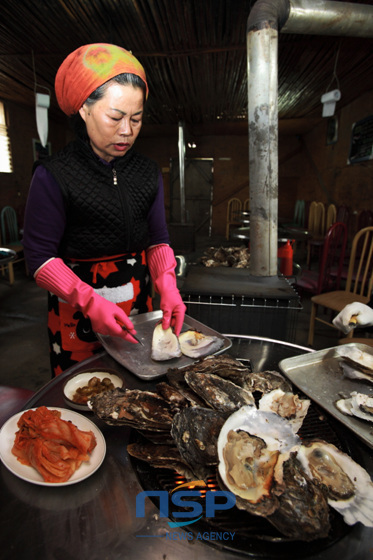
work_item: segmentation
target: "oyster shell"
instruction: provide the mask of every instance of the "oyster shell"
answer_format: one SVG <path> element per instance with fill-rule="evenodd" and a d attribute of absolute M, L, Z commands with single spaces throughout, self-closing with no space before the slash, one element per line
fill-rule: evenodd
<path fill-rule="evenodd" d="M 223 353 L 218 355 L 210 355 L 206 356 L 192 364 L 180 369 L 170 368 L 167 373 L 168 380 L 171 384 L 178 383 L 181 377 L 183 377 L 186 371 L 191 371 L 201 373 L 208 373 L 217 375 L 222 378 L 227 379 L 240 386 L 244 387 L 246 383 L 246 378 L 250 373 L 250 369 L 241 362 L 227 354 Z"/>
<path fill-rule="evenodd" d="M 327 537 L 330 530 L 329 509 L 324 490 L 319 484 L 315 484 L 309 476 L 305 473 L 296 457 L 296 453 L 290 453 L 290 457 L 283 462 L 281 466 L 282 471 L 281 482 L 275 481 L 273 492 L 278 497 L 278 508 L 266 519 L 283 534 L 293 539 L 308 541 Z"/>
<path fill-rule="evenodd" d="M 192 358 L 200 358 L 209 354 L 212 354 L 221 348 L 224 344 L 224 340 L 218 337 L 204 334 L 196 330 L 191 329 L 179 334 L 179 341 L 181 352 L 186 356 Z"/>
<path fill-rule="evenodd" d="M 345 377 L 347 377 L 351 379 L 357 379 L 366 381 L 370 383 L 373 383 L 373 376 L 369 375 L 347 363 L 346 363 L 341 362 L 340 366 Z"/>
<path fill-rule="evenodd" d="M 348 415 L 357 417 L 363 419 L 367 421 L 373 422 L 373 397 L 365 394 L 356 392 L 352 392 L 349 398 L 344 399 L 340 399 L 335 402 L 335 406 L 343 413 Z"/>
<path fill-rule="evenodd" d="M 236 503 L 238 508 L 247 510 L 257 515 L 267 516 L 274 512 L 278 506 L 277 499 L 272 493 L 276 465 L 282 453 L 287 454 L 294 448 L 300 445 L 300 440 L 294 433 L 288 422 L 276 414 L 271 412 L 260 411 L 254 406 L 244 406 L 230 416 L 224 424 L 218 437 L 219 475 L 222 485 L 236 495 Z"/>
<path fill-rule="evenodd" d="M 350 365 L 354 368 L 358 368 L 359 371 L 373 378 L 373 356 L 367 352 L 355 346 L 346 345 L 341 347 L 337 349 L 337 354 L 341 357 Z"/>
<path fill-rule="evenodd" d="M 116 389 L 98 394 L 89 401 L 88 406 L 97 416 L 108 424 L 113 425 L 125 425 L 140 429 L 156 431 L 170 431 L 172 420 L 174 415 L 170 404 L 157 394 L 149 391 L 133 390 L 116 388 Z"/>
<path fill-rule="evenodd" d="M 182 355 L 178 338 L 173 332 L 172 328 L 163 329 L 161 323 L 158 323 L 155 327 L 153 333 L 151 353 L 151 358 L 156 361 L 166 361 L 171 359 L 180 357 Z"/>
<path fill-rule="evenodd" d="M 298 451 L 297 456 L 308 475 L 324 484 L 327 490 L 328 501 L 329 505 L 341 514 L 348 525 L 352 525 L 359 522 L 369 527 L 373 527 L 373 484 L 368 473 L 349 456 L 341 451 L 332 444 L 321 441 L 313 441 L 302 444 Z"/>
<path fill-rule="evenodd" d="M 226 379 L 221 378 L 217 375 L 207 373 L 203 374 L 193 371 L 185 372 L 185 379 L 188 384 L 205 402 L 209 406 L 221 412 L 232 412 L 240 408 L 245 405 L 252 405 L 256 403 L 251 392 L 237 385 Z"/>
<path fill-rule="evenodd" d="M 276 389 L 263 395 L 259 401 L 258 408 L 261 410 L 274 412 L 280 416 L 288 420 L 292 426 L 295 433 L 297 433 L 302 425 L 305 417 L 306 417 L 311 401 L 308 399 L 301 399 L 295 394 L 291 392 L 285 392 L 280 389 Z"/>
<path fill-rule="evenodd" d="M 153 443 L 132 443 L 127 445 L 127 450 L 130 456 L 131 456 L 148 463 L 155 468 L 165 468 L 174 470 L 189 480 L 194 480 L 194 474 L 182 458 L 177 448 L 173 445 L 151 444 Z"/>
<path fill-rule="evenodd" d="M 252 391 L 256 391 L 260 392 L 264 394 L 276 389 L 280 389 L 286 392 L 291 392 L 292 388 L 291 384 L 277 371 L 264 371 L 262 372 L 253 372 L 248 375 L 246 379 L 245 386 L 248 389 Z"/>
<path fill-rule="evenodd" d="M 218 464 L 217 439 L 226 417 L 214 410 L 198 407 L 193 407 L 184 409 L 175 415 L 172 423 L 171 434 L 179 451 L 182 458 L 195 474 L 198 479 L 206 480 L 215 470 L 210 467 Z"/>

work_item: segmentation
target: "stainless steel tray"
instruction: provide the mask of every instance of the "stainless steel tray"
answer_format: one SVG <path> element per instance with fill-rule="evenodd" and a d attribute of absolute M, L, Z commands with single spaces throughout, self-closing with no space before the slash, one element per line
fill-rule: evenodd
<path fill-rule="evenodd" d="M 367 345 L 359 343 L 351 343 L 311 353 L 284 359 L 279 362 L 279 367 L 290 381 L 310 398 L 357 435 L 361 439 L 373 449 L 373 424 L 363 420 L 345 415 L 336 408 L 335 403 L 338 399 L 348 397 L 353 390 L 373 397 L 373 384 L 367 381 L 359 381 L 345 377 L 341 368 L 341 357 L 337 354 L 344 346 L 355 347 L 373 355 L 373 348 Z"/>
<path fill-rule="evenodd" d="M 137 332 L 137 336 L 144 345 L 130 343 L 121 338 L 106 336 L 96 333 L 98 338 L 107 352 L 119 363 L 140 378 L 146 380 L 153 379 L 162 376 L 171 368 L 180 368 L 192 364 L 198 360 L 184 356 L 170 360 L 161 362 L 157 362 L 151 359 L 151 347 L 154 328 L 157 323 L 162 319 L 162 311 L 159 310 L 130 317 Z M 228 338 L 185 314 L 182 332 L 189 329 L 195 329 L 207 335 L 213 335 L 223 339 L 223 346 L 214 354 L 219 354 L 231 347 L 232 343 Z"/>

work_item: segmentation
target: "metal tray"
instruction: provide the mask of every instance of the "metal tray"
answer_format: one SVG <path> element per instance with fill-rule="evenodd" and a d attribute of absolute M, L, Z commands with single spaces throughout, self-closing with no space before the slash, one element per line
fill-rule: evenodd
<path fill-rule="evenodd" d="M 162 311 L 159 310 L 134 316 L 131 316 L 131 320 L 137 332 L 137 337 L 142 341 L 143 345 L 131 343 L 117 337 L 106 336 L 96 333 L 98 338 L 107 352 L 119 363 L 140 378 L 146 380 L 154 379 L 163 375 L 171 368 L 180 368 L 192 364 L 198 360 L 184 356 L 166 361 L 162 362 L 157 362 L 151 359 L 151 347 L 154 328 L 157 323 L 162 319 Z M 231 347 L 232 343 L 228 338 L 185 314 L 182 332 L 191 329 L 197 330 L 207 335 L 213 335 L 223 339 L 223 346 L 214 354 L 219 354 Z"/>
<path fill-rule="evenodd" d="M 279 362 L 279 367 L 288 379 L 305 394 L 353 432 L 370 447 L 373 448 L 373 425 L 366 421 L 345 415 L 336 408 L 335 403 L 338 399 L 349 397 L 351 392 L 356 391 L 373 397 L 373 384 L 367 381 L 350 379 L 344 376 L 341 366 L 342 359 L 337 353 L 345 346 L 354 347 L 373 355 L 373 348 L 367 345 L 359 343 L 352 343 L 307 354 L 284 359 Z"/>

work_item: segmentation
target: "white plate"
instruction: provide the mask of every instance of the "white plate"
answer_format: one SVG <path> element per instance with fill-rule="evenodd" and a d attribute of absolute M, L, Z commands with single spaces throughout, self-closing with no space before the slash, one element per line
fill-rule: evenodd
<path fill-rule="evenodd" d="M 116 375 L 107 371 L 96 371 L 94 369 L 77 374 L 67 380 L 63 388 L 65 400 L 68 405 L 69 406 L 78 410 L 87 411 L 91 409 L 85 404 L 74 402 L 72 399 L 75 393 L 78 388 L 86 386 L 92 377 L 96 377 L 100 379 L 109 378 L 115 387 L 123 387 L 123 379 Z"/>
<path fill-rule="evenodd" d="M 19 429 L 17 425 L 19 419 L 25 411 L 21 411 L 9 419 L 2 427 L 0 431 L 0 457 L 4 465 L 15 475 L 23 480 L 42 486 L 65 486 L 77 483 L 89 477 L 99 468 L 103 461 L 106 453 L 106 443 L 102 433 L 95 424 L 80 414 L 66 409 L 55 407 L 47 407 L 51 410 L 56 410 L 61 412 L 61 419 L 74 423 L 80 430 L 93 432 L 96 438 L 97 444 L 90 456 L 89 461 L 83 462 L 79 468 L 75 471 L 68 481 L 59 483 L 54 483 L 46 482 L 38 471 L 34 468 L 20 463 L 12 452 L 16 433 Z"/>

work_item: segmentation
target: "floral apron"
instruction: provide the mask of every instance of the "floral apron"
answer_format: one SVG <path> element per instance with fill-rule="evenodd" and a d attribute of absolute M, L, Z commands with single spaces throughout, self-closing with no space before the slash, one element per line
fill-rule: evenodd
<path fill-rule="evenodd" d="M 135 253 L 128 253 L 98 260 L 70 260 L 65 262 L 81 280 L 93 287 L 95 292 L 120 306 L 128 316 L 146 312 L 152 311 L 151 285 L 149 273 L 146 262 L 145 251 Z M 102 347 L 91 327 L 90 319 L 84 317 L 83 313 L 49 292 L 48 301 L 48 329 L 51 365 L 53 375 L 58 375 L 75 364 L 87 359 L 96 353 L 102 351 Z"/>

